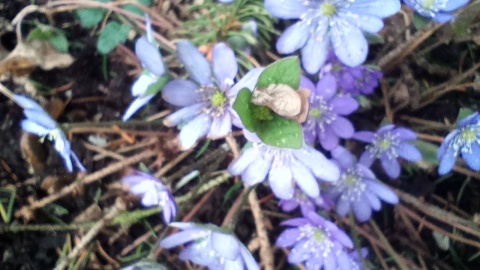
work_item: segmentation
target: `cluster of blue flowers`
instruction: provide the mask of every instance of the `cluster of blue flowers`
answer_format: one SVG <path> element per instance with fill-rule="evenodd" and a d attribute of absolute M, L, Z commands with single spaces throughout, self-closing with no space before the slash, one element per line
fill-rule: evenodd
<path fill-rule="evenodd" d="M 302 217 L 285 220 L 282 225 L 288 226 L 277 239 L 276 246 L 291 248 L 288 260 L 291 264 L 304 263 L 307 270 L 322 269 L 364 269 L 357 252 L 352 253 L 353 243 L 344 231 L 319 214 L 318 210 L 335 211 L 340 217 L 352 213 L 360 223 L 370 219 L 373 211 L 380 211 L 383 202 L 395 205 L 400 200 L 393 190 L 379 180 L 370 168 L 377 158 L 388 177 L 395 179 L 401 175 L 400 158 L 410 162 L 419 162 L 423 156 L 412 142 L 417 136 L 412 130 L 390 124 L 384 125 L 376 131 L 356 131 L 354 126 L 347 117 L 359 108 L 357 96 L 372 94 L 382 76 L 379 70 L 363 65 L 369 51 L 365 33 L 376 33 L 384 27 L 382 19 L 397 13 L 400 8 L 400 0 L 265 0 L 265 8 L 280 19 L 299 19 L 279 37 L 276 46 L 278 53 L 287 54 L 300 50 L 301 61 L 307 75 L 300 77 L 300 88 L 310 90 L 307 120 L 302 124 L 304 139 L 303 147 L 296 149 L 276 147 L 262 142 L 256 134 L 244 129 L 244 136 L 250 144 L 228 167 L 228 171 L 249 185 L 255 185 L 266 181 L 279 201 L 280 209 L 291 212 L 300 206 Z M 237 81 L 239 67 L 234 52 L 226 43 L 220 42 L 213 46 L 210 61 L 189 40 L 177 41 L 178 58 L 188 72 L 188 77 L 169 80 L 162 88 L 162 97 L 168 104 L 181 108 L 164 119 L 166 126 L 180 126 L 179 143 L 183 149 L 193 148 L 201 138 L 217 139 L 225 137 L 236 127 L 241 129 L 245 127 L 233 105 L 238 93 L 243 89 L 254 90 L 264 68 L 253 68 Z M 175 201 L 167 186 L 149 174 L 133 171 L 122 180 L 132 193 L 141 197 L 141 204 L 147 207 L 158 206 L 162 208 L 164 221 L 182 231 L 161 240 L 160 245 L 167 249 L 186 244 L 179 258 L 212 269 L 260 269 L 255 259 L 231 231 L 212 225 L 176 222 L 171 223 L 177 212 Z M 135 51 L 144 69 L 130 90 L 135 98 L 122 117 L 125 122 L 157 94 L 150 88 L 169 76 L 154 38 L 150 22 L 147 16 L 146 35 L 136 40 Z M 458 128 L 448 135 L 438 151 L 439 174 L 445 174 L 452 170 L 459 152 L 470 168 L 480 171 L 480 115 L 476 113 L 460 121 Z M 23 107 L 27 119 L 22 121 L 23 129 L 53 142 L 55 148 L 63 158 L 68 171 L 73 171 L 73 163 L 81 170 L 85 169 L 57 124 L 37 103 L 25 97 L 16 95 L 14 100 Z M 444 23 L 454 18 L 451 12 L 469 2 L 466 0 L 404 0 L 421 15 Z M 341 143 L 346 139 L 353 139 L 366 143 L 365 150 L 357 160 Z M 234 0 L 218 1 L 227 4 Z M 314 83 L 310 78 L 319 79 Z"/>

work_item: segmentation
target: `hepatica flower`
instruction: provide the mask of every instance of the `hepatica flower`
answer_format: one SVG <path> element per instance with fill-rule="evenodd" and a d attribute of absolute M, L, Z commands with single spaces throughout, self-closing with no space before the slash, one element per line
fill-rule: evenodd
<path fill-rule="evenodd" d="M 388 176 L 392 178 L 397 178 L 400 174 L 400 165 L 397 159 L 399 157 L 415 163 L 423 158 L 420 152 L 414 145 L 408 142 L 416 139 L 416 134 L 410 129 L 399 127 L 395 127 L 393 124 L 389 124 L 380 128 L 376 133 L 368 131 L 361 131 L 354 134 L 353 138 L 370 144 L 366 146 L 366 151 L 361 156 L 359 162 L 367 167 L 371 166 L 375 159 L 379 159 L 383 168 Z"/>
<path fill-rule="evenodd" d="M 317 139 L 325 150 L 331 150 L 337 146 L 340 138 L 350 138 L 354 133 L 354 128 L 351 122 L 343 116 L 348 115 L 355 111 L 358 107 L 358 103 L 354 98 L 347 96 L 340 96 L 336 95 L 337 91 L 337 84 L 335 78 L 330 74 L 326 74 L 319 81 L 316 86 L 308 79 L 302 76 L 301 79 L 300 87 L 311 90 L 311 94 L 309 98 L 310 105 L 307 120 L 303 125 L 305 140 L 309 144 L 313 145 Z"/>
<path fill-rule="evenodd" d="M 330 59 L 326 65 L 322 69 L 322 73 L 330 73 L 334 76 L 337 83 L 338 91 L 345 94 L 349 94 L 353 96 L 364 95 L 368 95 L 372 94 L 379 84 L 380 79 L 382 78 L 383 74 L 380 70 L 369 67 L 370 66 L 363 65 L 352 67 L 342 64 L 332 53 Z"/>
<path fill-rule="evenodd" d="M 440 162 L 438 170 L 439 174 L 443 175 L 451 171 L 456 161 L 456 157 L 460 154 L 466 163 L 472 170 L 479 171 L 480 169 L 480 114 L 476 112 L 459 121 L 458 127 L 449 133 L 441 145 L 437 153 L 437 158 Z"/>
<path fill-rule="evenodd" d="M 317 270 L 321 269 L 330 270 L 352 270 L 348 253 L 345 250 L 345 248 L 352 248 L 353 244 L 351 240 L 346 234 L 333 223 L 313 213 L 304 218 L 297 218 L 286 220 L 281 224 L 289 227 L 282 232 L 277 239 L 276 245 L 280 247 L 291 247 L 291 251 L 288 257 L 288 263 L 295 264 L 304 262 L 307 270 Z"/>
<path fill-rule="evenodd" d="M 321 153 L 313 148 L 305 145 L 300 149 L 295 149 L 281 148 L 270 146 L 260 142 L 254 142 L 252 146 L 244 150 L 239 158 L 238 158 L 231 163 L 228 170 L 232 175 L 241 175 L 241 180 L 250 185 L 254 185 L 268 179 L 269 184 L 273 192 L 278 198 L 286 200 L 291 199 L 294 195 L 295 186 L 299 187 L 308 196 L 314 198 L 320 196 L 320 188 L 317 179 L 330 182 L 338 180 L 339 174 L 339 170 L 335 164 L 329 160 Z"/>
<path fill-rule="evenodd" d="M 237 125 L 241 125 L 238 117 L 232 106 L 237 93 L 244 88 L 253 89 L 262 70 L 261 68 L 254 69 L 247 73 L 238 83 L 233 84 L 238 68 L 234 53 L 225 43 L 218 43 L 213 47 L 212 60 L 212 66 L 207 60 L 190 41 L 180 41 L 177 45 L 178 56 L 190 75 L 191 80 L 177 79 L 170 82 L 163 88 L 163 98 L 171 104 L 183 108 L 172 114 L 166 119 L 165 124 L 172 127 L 183 123 L 179 136 L 181 146 L 185 149 L 192 147 L 200 138 L 206 136 L 213 139 L 223 137 L 230 133 L 232 128 L 232 122 Z"/>
<path fill-rule="evenodd" d="M 73 172 L 73 162 L 80 171 L 86 171 L 85 167 L 82 164 L 76 154 L 72 150 L 69 142 L 63 132 L 55 121 L 38 103 L 24 96 L 18 95 L 14 95 L 14 101 L 24 108 L 24 112 L 26 119 L 22 120 L 21 125 L 22 129 L 26 132 L 34 134 L 40 137 L 40 141 L 42 142 L 46 139 L 52 142 L 55 150 L 60 154 L 64 161 L 65 166 L 68 172 Z"/>
<path fill-rule="evenodd" d="M 129 190 L 134 194 L 142 197 L 141 204 L 146 207 L 157 206 L 161 206 L 162 208 L 163 218 L 165 223 L 170 223 L 173 218 L 176 214 L 176 205 L 173 197 L 169 190 L 160 180 L 156 178 L 151 175 L 137 171 L 132 171 L 130 175 L 125 176 L 122 180 L 123 183 L 129 186 Z"/>
<path fill-rule="evenodd" d="M 452 12 L 461 7 L 467 4 L 470 0 L 404 0 L 405 4 L 406 4 L 417 12 L 421 16 L 430 18 L 437 22 L 442 23 L 448 22 L 454 18 Z"/>
<path fill-rule="evenodd" d="M 231 233 L 225 229 L 210 224 L 206 225 L 192 223 L 174 222 L 169 225 L 182 229 L 182 231 L 165 238 L 160 242 L 160 246 L 164 248 L 169 249 L 180 245 L 187 244 L 180 254 L 180 259 L 186 261 L 191 261 L 196 264 L 206 267 L 211 270 L 229 270 L 233 269 L 238 270 L 246 269 L 251 270 L 258 270 L 260 269 L 257 263 L 246 247 Z"/>
<path fill-rule="evenodd" d="M 297 188 L 296 188 L 294 192 L 294 196 L 290 199 L 286 200 L 280 200 L 279 205 L 284 212 L 290 212 L 294 210 L 299 207 L 303 216 L 307 216 L 311 212 L 316 212 L 316 207 L 328 210 L 332 207 L 333 204 L 332 201 L 327 198 L 324 198 L 323 194 L 320 194 L 320 196 L 313 198 L 307 196 L 304 192 Z"/>
<path fill-rule="evenodd" d="M 152 99 L 155 94 L 149 94 L 147 91 L 151 85 L 155 84 L 158 80 L 165 72 L 165 67 L 159 50 L 155 43 L 149 17 L 147 15 L 146 20 L 146 35 L 138 39 L 135 44 L 135 52 L 144 69 L 140 77 L 136 80 L 132 86 L 131 91 L 132 96 L 137 97 L 128 107 L 122 118 L 123 121 L 127 121 L 135 113 Z"/>
<path fill-rule="evenodd" d="M 288 54 L 300 49 L 304 68 L 310 74 L 316 73 L 325 62 L 329 49 L 333 47 L 335 54 L 343 64 L 351 66 L 357 66 L 365 61 L 368 51 L 368 43 L 362 31 L 376 33 L 384 27 L 381 19 L 392 15 L 400 10 L 400 0 L 324 0 L 265 0 L 265 8 L 275 16 L 282 19 L 300 19 L 298 22 L 286 29 L 277 42 L 276 47 L 280 53 Z"/>
<path fill-rule="evenodd" d="M 355 162 L 355 158 L 349 151 L 339 145 L 331 152 L 334 159 L 338 164 L 341 170 L 341 175 L 339 181 L 335 182 L 327 189 L 326 193 L 332 196 L 336 202 L 336 212 L 341 216 L 346 216 L 351 210 L 359 221 L 364 222 L 371 218 L 372 210 L 378 211 L 381 207 L 381 200 L 391 204 L 398 204 L 398 196 L 389 187 L 378 181 L 372 171 L 362 164 Z"/>

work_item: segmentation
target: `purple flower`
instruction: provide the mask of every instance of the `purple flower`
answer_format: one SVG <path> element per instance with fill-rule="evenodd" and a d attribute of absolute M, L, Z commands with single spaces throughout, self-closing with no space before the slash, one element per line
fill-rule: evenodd
<path fill-rule="evenodd" d="M 381 164 L 387 175 L 392 178 L 397 178 L 400 174 L 400 165 L 396 158 L 400 157 L 409 161 L 414 162 L 420 161 L 422 158 L 420 151 L 413 145 L 408 142 L 408 141 L 416 139 L 416 134 L 410 129 L 400 127 L 396 127 L 392 124 L 390 124 L 380 128 L 376 133 L 368 131 L 361 131 L 354 134 L 353 138 L 368 143 L 366 150 L 360 157 L 360 163 L 368 167 L 372 165 L 375 159 L 380 159 Z"/>
<path fill-rule="evenodd" d="M 169 103 L 183 108 L 172 114 L 164 121 L 167 126 L 175 126 L 183 123 L 179 136 L 181 146 L 185 149 L 191 148 L 200 138 L 206 136 L 213 139 L 223 137 L 230 133 L 232 128 L 232 123 L 241 126 L 241 122 L 232 106 L 238 92 L 244 88 L 253 89 L 260 74 L 263 69 L 257 68 L 250 71 L 235 85 L 234 80 L 238 70 L 238 66 L 233 52 L 225 43 L 218 43 L 213 47 L 212 60 L 212 66 L 190 41 L 180 41 L 177 46 L 178 56 L 189 72 L 191 80 L 177 79 L 170 82 L 163 88 L 163 98 Z"/>
<path fill-rule="evenodd" d="M 351 240 L 346 234 L 333 223 L 321 217 L 314 213 L 310 213 L 307 218 L 293 218 L 285 221 L 281 224 L 292 227 L 284 230 L 277 239 L 276 245 L 280 247 L 292 247 L 291 251 L 288 257 L 288 263 L 295 264 L 305 262 L 306 270 L 318 270 L 322 268 L 326 270 L 352 270 L 350 260 L 345 248 L 352 248 L 353 244 Z"/>
<path fill-rule="evenodd" d="M 160 53 L 154 39 L 149 16 L 147 14 L 146 19 L 146 35 L 138 39 L 135 44 L 135 52 L 141 63 L 144 69 L 142 75 L 133 83 L 131 90 L 132 96 L 137 97 L 128 107 L 122 118 L 123 121 L 127 121 L 130 117 L 151 100 L 154 96 L 154 94 L 147 94 L 148 87 L 155 83 L 165 72 L 165 67 Z"/>
<path fill-rule="evenodd" d="M 299 187 L 307 196 L 314 198 L 320 196 L 320 188 L 317 179 L 330 182 L 338 180 L 339 174 L 339 170 L 335 164 L 329 160 L 320 152 L 311 147 L 305 145 L 300 149 L 296 149 L 280 148 L 264 144 L 256 137 L 251 147 L 247 148 L 242 152 L 241 156 L 231 163 L 228 170 L 232 175 L 241 175 L 241 180 L 249 185 L 254 185 L 263 181 L 267 178 L 270 186 L 273 192 L 278 198 L 286 200 L 293 198 L 295 185 Z M 250 134 L 245 129 L 243 134 Z"/>
<path fill-rule="evenodd" d="M 371 68 L 365 65 L 355 66 L 357 67 L 351 67 L 343 64 L 336 58 L 334 54 L 330 54 L 330 58 L 329 63 L 322 68 L 322 74 L 331 73 L 335 78 L 339 92 L 352 95 L 352 96 L 365 95 L 370 95 L 378 86 L 379 82 L 383 75 L 383 74 L 380 70 Z"/>
<path fill-rule="evenodd" d="M 211 224 L 205 225 L 192 223 L 174 222 L 169 225 L 182 229 L 182 231 L 165 238 L 160 242 L 160 246 L 164 248 L 169 249 L 179 245 L 188 244 L 181 252 L 179 258 L 185 261 L 189 260 L 199 265 L 208 267 L 211 270 L 228 270 L 233 269 L 244 270 L 242 269 L 255 270 L 260 269 L 257 263 L 246 247 L 230 232 L 225 229 Z"/>
<path fill-rule="evenodd" d="M 368 256 L 368 249 L 366 248 L 361 248 L 359 251 L 355 250 L 349 253 L 349 259 L 351 267 L 351 270 L 368 270 L 368 268 L 366 269 L 363 267 L 360 256 L 358 255 L 361 255 L 363 259 L 364 258 Z"/>
<path fill-rule="evenodd" d="M 450 13 L 467 4 L 470 0 L 404 0 L 405 4 L 406 4 L 417 12 L 419 15 L 430 18 L 439 23 L 444 23 L 452 20 L 455 16 Z"/>
<path fill-rule="evenodd" d="M 363 32 L 376 33 L 384 27 L 381 19 L 392 15 L 400 10 L 400 0 L 285 0 L 281 1 L 275 0 L 265 0 L 265 8 L 275 16 L 282 19 L 300 19 L 298 22 L 286 29 L 277 42 L 276 46 L 279 53 L 288 54 L 300 49 L 303 66 L 309 74 L 317 73 L 327 58 L 327 54 L 332 46 L 335 53 L 342 63 L 351 66 L 357 66 L 365 61 L 368 51 L 368 44 Z"/>
<path fill-rule="evenodd" d="M 457 157 L 460 153 L 463 159 L 472 170 L 479 171 L 480 169 L 480 114 L 476 112 L 459 121 L 457 128 L 450 132 L 442 143 L 437 153 L 437 158 L 440 162 L 438 172 L 441 176 L 451 171 L 454 166 Z"/>
<path fill-rule="evenodd" d="M 339 181 L 335 182 L 327 189 L 326 193 L 332 196 L 336 202 L 336 212 L 341 216 L 346 216 L 352 210 L 356 218 L 361 222 L 367 221 L 372 216 L 372 210 L 378 211 L 381 207 L 380 199 L 391 204 L 398 204 L 398 196 L 387 186 L 377 180 L 373 172 L 365 166 L 359 163 L 355 163 L 355 157 L 345 148 L 339 146 L 331 152 L 334 159 L 338 164 L 341 170 L 341 175 Z"/>
<path fill-rule="evenodd" d="M 87 171 L 77 156 L 73 151 L 68 140 L 54 119 L 36 102 L 24 96 L 18 95 L 14 95 L 15 102 L 24 108 L 24 112 L 26 119 L 22 120 L 21 125 L 22 129 L 26 132 L 34 134 L 40 137 L 40 141 L 42 142 L 46 139 L 52 142 L 55 149 L 63 159 L 68 172 L 73 172 L 73 162 L 80 171 Z"/>
<path fill-rule="evenodd" d="M 141 204 L 146 207 L 157 206 L 161 206 L 162 208 L 164 222 L 168 224 L 176 214 L 176 206 L 174 198 L 167 187 L 158 179 L 149 174 L 143 173 L 139 171 L 132 171 L 130 175 L 125 176 L 122 180 L 124 184 L 128 185 L 131 192 L 136 195 L 140 195 L 142 197 Z"/>
<path fill-rule="evenodd" d="M 348 115 L 355 111 L 358 107 L 357 101 L 351 97 L 347 96 L 336 96 L 337 84 L 332 74 L 326 74 L 319 81 L 316 86 L 308 79 L 302 76 L 301 79 L 300 87 L 311 90 L 311 94 L 309 98 L 310 105 L 309 114 L 306 121 L 303 125 L 305 140 L 309 144 L 313 145 L 317 139 L 325 150 L 330 150 L 336 147 L 339 143 L 339 138 L 349 138 L 353 136 L 354 132 L 354 128 L 351 122 L 343 116 Z"/>
<path fill-rule="evenodd" d="M 318 197 L 312 198 L 307 196 L 304 192 L 297 188 L 296 188 L 294 192 L 294 196 L 290 199 L 286 200 L 280 200 L 279 205 L 284 212 L 290 212 L 294 210 L 298 207 L 300 207 L 303 216 L 307 216 L 311 212 L 316 212 L 316 208 L 318 207 L 323 209 L 328 210 L 332 208 L 333 203 L 328 197 L 324 197 L 322 193 Z"/>

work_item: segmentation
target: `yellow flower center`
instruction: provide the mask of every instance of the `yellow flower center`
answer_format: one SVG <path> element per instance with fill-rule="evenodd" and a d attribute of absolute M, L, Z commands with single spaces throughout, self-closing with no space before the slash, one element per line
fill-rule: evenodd
<path fill-rule="evenodd" d="M 325 3 L 321 5 L 320 8 L 321 13 L 326 16 L 329 17 L 333 16 L 336 12 L 336 8 L 334 4 L 330 3 Z"/>
<path fill-rule="evenodd" d="M 224 106 L 227 101 L 227 99 L 224 92 L 220 91 L 216 91 L 212 96 L 211 98 L 211 102 L 212 106 L 217 107 Z"/>
<path fill-rule="evenodd" d="M 310 110 L 310 113 L 311 117 L 315 118 L 316 119 L 320 118 L 322 115 L 322 110 L 321 112 L 318 108 L 314 108 Z"/>

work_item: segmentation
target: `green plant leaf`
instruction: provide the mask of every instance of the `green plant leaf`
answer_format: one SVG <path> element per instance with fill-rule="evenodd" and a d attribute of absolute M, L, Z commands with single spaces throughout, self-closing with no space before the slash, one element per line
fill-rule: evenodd
<path fill-rule="evenodd" d="M 252 92 L 246 88 L 245 88 L 241 90 L 240 90 L 235 101 L 233 105 L 234 110 L 237 112 L 242 122 L 246 129 L 252 132 L 255 132 L 255 121 L 252 114 L 252 105 L 250 101 L 252 96 Z"/>
<path fill-rule="evenodd" d="M 128 5 L 123 6 L 123 9 L 131 12 L 142 16 L 144 15 L 144 11 L 132 4 L 128 4 Z M 150 6 L 152 4 L 152 0 L 137 0 L 138 3 L 143 5 L 146 7 Z"/>
<path fill-rule="evenodd" d="M 284 148 L 291 148 L 298 149 L 302 147 L 303 143 L 303 133 L 301 125 L 294 120 L 286 119 L 278 115 L 274 114 L 273 120 L 265 121 L 261 121 L 257 122 L 256 127 L 256 132 L 259 138 L 266 144 L 273 146 Z"/>
<path fill-rule="evenodd" d="M 100 8 L 89 8 L 85 9 L 80 9 L 76 11 L 77 14 L 79 18 L 80 22 L 83 27 L 88 28 L 92 27 L 98 24 L 103 18 L 105 14 L 105 10 Z M 97 2 L 101 2 L 106 3 L 111 1 L 109 0 L 97 0 Z"/>
<path fill-rule="evenodd" d="M 469 109 L 471 108 L 462 107 L 462 109 L 461 107 L 457 116 L 456 122 L 458 123 L 459 121 L 472 114 L 473 114 L 473 110 Z"/>
<path fill-rule="evenodd" d="M 27 41 L 34 40 L 32 39 L 37 39 L 44 40 L 49 39 L 54 36 L 54 32 L 51 30 L 41 29 L 41 27 L 37 27 L 32 30 L 29 33 L 27 37 Z"/>
<path fill-rule="evenodd" d="M 295 90 L 299 88 L 301 71 L 300 67 L 300 63 L 298 57 L 292 56 L 277 61 L 271 64 L 263 71 L 258 80 L 256 87 L 267 87 L 272 84 L 285 84 L 291 86 Z"/>
<path fill-rule="evenodd" d="M 55 49 L 60 52 L 68 52 L 69 44 L 68 40 L 65 35 L 61 32 L 57 32 L 56 34 L 49 39 L 50 42 Z"/>
<path fill-rule="evenodd" d="M 148 85 L 147 91 L 143 94 L 142 98 L 143 97 L 151 95 L 155 95 L 162 90 L 165 85 L 171 80 L 171 76 L 168 74 L 164 74 L 157 79 L 157 81 L 149 86 Z"/>
<path fill-rule="evenodd" d="M 121 25 L 116 22 L 109 22 L 101 33 L 97 42 L 97 48 L 100 53 L 105 54 L 109 53 L 112 50 L 120 43 L 125 42 L 128 36 L 128 34 L 131 29 L 128 25 Z"/>
<path fill-rule="evenodd" d="M 427 142 L 419 140 L 415 140 L 411 142 L 411 143 L 419 149 L 422 154 L 423 160 L 429 163 L 436 165 L 438 165 L 438 161 L 436 157 L 438 149 L 438 146 L 434 144 Z"/>

